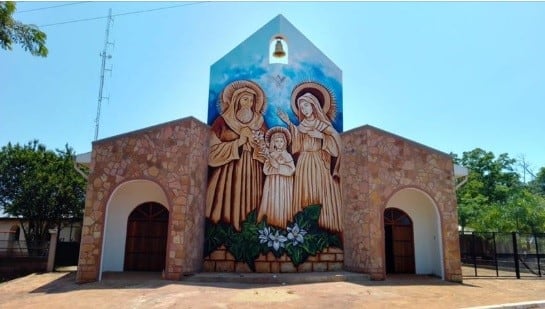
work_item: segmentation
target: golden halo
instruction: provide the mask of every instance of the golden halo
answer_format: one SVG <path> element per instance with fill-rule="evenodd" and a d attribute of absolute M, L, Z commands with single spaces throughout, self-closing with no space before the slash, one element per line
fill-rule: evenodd
<path fill-rule="evenodd" d="M 254 82 L 247 80 L 239 80 L 231 83 L 224 88 L 220 96 L 219 107 L 220 113 L 223 113 L 227 110 L 231 103 L 231 100 L 234 94 L 243 91 L 244 89 L 248 89 L 256 95 L 255 108 L 255 112 L 262 114 L 265 109 L 266 101 L 265 97 L 264 92 L 259 85 Z"/>
<path fill-rule="evenodd" d="M 286 140 L 286 146 L 290 145 L 291 143 L 291 134 L 288 129 L 287 129 L 283 127 L 277 126 L 268 130 L 265 135 L 265 140 L 267 145 L 271 144 L 270 143 L 270 139 L 274 133 L 281 133 L 285 136 Z"/>
<path fill-rule="evenodd" d="M 292 92 L 291 99 L 291 106 L 293 111 L 300 120 L 302 117 L 297 106 L 297 99 L 305 93 L 309 92 L 315 96 L 322 105 L 322 109 L 330 121 L 334 120 L 336 116 L 337 108 L 335 99 L 332 94 L 332 92 L 322 85 L 318 83 L 314 82 L 304 82 L 297 85 Z"/>

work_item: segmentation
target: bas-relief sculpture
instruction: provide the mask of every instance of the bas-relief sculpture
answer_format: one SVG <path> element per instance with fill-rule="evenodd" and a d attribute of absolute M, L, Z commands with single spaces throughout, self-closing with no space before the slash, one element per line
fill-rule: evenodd
<path fill-rule="evenodd" d="M 287 253 L 296 265 L 330 245 L 340 247 L 342 234 L 340 178 L 339 171 L 341 147 L 340 136 L 331 123 L 336 111 L 335 99 L 325 87 L 315 82 L 302 83 L 292 90 L 291 102 L 291 114 L 296 116 L 293 122 L 288 115 L 289 111 L 277 110 L 276 115 L 287 127 L 275 126 L 269 129 L 263 115 L 267 106 L 262 88 L 254 82 L 247 80 L 240 80 L 228 84 L 220 94 L 219 115 L 213 122 L 209 156 L 209 179 L 206 205 L 207 229 L 205 255 L 220 245 L 230 246 L 236 259 L 248 262 L 251 268 L 252 257 L 271 251 L 277 256 Z"/>
<path fill-rule="evenodd" d="M 321 92 L 323 98 L 321 102 L 316 96 L 304 89 L 292 95 L 292 108 L 299 121 L 299 125 L 295 126 L 284 112 L 280 111 L 279 116 L 288 126 L 293 137 L 292 152 L 298 155 L 295 173 L 293 202 L 298 209 L 309 205 L 322 204 L 322 211 L 319 221 L 319 226 L 334 232 L 341 232 L 340 211 L 341 199 L 339 169 L 340 162 L 341 142 L 340 136 L 331 124 L 331 119 L 335 106 L 331 104 L 331 98 L 323 88 Z M 314 84 L 312 90 L 320 89 L 320 85 Z"/>
<path fill-rule="evenodd" d="M 259 209 L 257 220 L 258 222 L 264 219 L 267 219 L 268 224 L 284 228 L 287 227 L 288 220 L 292 220 L 293 217 L 298 210 L 293 201 L 293 175 L 295 171 L 295 165 L 292 157 L 287 150 L 288 145 L 291 144 L 291 134 L 286 128 L 280 127 L 273 127 L 266 132 L 263 153 L 267 156 L 263 170 L 266 177 L 263 190 L 263 195 Z"/>
<path fill-rule="evenodd" d="M 212 123 L 212 132 L 209 155 L 209 165 L 211 169 L 207 193 L 206 208 L 206 216 L 214 223 L 221 221 L 232 224 L 236 230 L 240 230 L 240 224 L 246 217 L 248 213 L 257 208 L 261 201 L 264 175 L 262 170 L 265 158 L 260 151 L 254 137 L 257 132 L 265 134 L 267 129 L 263 116 L 265 105 L 265 97 L 263 92 L 257 84 L 249 81 L 239 81 L 230 84 L 223 90 L 220 105 L 220 116 Z"/>

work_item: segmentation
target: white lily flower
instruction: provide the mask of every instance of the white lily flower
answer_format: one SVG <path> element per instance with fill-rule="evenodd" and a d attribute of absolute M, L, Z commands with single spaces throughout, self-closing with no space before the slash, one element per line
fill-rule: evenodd
<path fill-rule="evenodd" d="M 265 227 L 264 229 L 258 231 L 259 235 L 259 239 L 260 243 L 267 243 L 269 238 L 270 233 L 270 229 L 269 227 Z"/>
<path fill-rule="evenodd" d="M 298 224 L 296 222 L 293 227 L 287 227 L 288 232 L 287 239 L 291 241 L 294 246 L 296 246 L 300 243 L 302 244 L 304 241 L 304 235 L 308 234 L 307 233 L 304 229 L 299 228 Z"/>
<path fill-rule="evenodd" d="M 275 234 L 270 233 L 269 236 L 268 247 L 270 247 L 274 248 L 275 251 L 278 251 L 280 248 L 285 246 L 284 242 L 288 239 L 284 236 L 279 234 L 279 230 L 278 232 L 277 230 Z"/>

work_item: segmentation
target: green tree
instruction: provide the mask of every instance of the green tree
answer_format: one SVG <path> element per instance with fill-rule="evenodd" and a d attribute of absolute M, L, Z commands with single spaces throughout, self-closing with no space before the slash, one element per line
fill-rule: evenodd
<path fill-rule="evenodd" d="M 37 26 L 24 24 L 16 20 L 14 20 L 12 16 L 16 9 L 16 3 L 9 1 L 0 1 L 0 47 L 5 50 L 12 50 L 12 43 L 20 44 L 26 52 L 27 51 L 36 56 L 46 57 L 48 54 L 48 50 L 45 45 L 46 39 L 47 37 L 45 33 L 39 30 Z"/>
<path fill-rule="evenodd" d="M 533 180 L 529 182 L 529 186 L 531 190 L 535 193 L 540 195 L 545 198 L 545 167 L 541 167 L 536 176 Z"/>
<path fill-rule="evenodd" d="M 455 154 L 451 154 L 455 163 L 463 166 L 469 168 L 468 180 L 457 192 L 459 223 L 464 230 L 466 226 L 479 229 L 488 221 L 485 219 L 493 214 L 493 209 L 487 209 L 497 203 L 502 204 L 506 202 L 511 191 L 520 185 L 518 174 L 514 173 L 513 164 L 517 161 L 511 158 L 506 154 L 502 154 L 496 158 L 492 152 L 488 152 L 479 148 L 463 153 L 462 158 L 460 158 Z"/>
<path fill-rule="evenodd" d="M 545 197 L 535 193 L 536 185 L 531 183 L 527 185 L 520 181 L 520 175 L 516 173 L 514 167 L 517 162 L 506 154 L 502 154 L 497 157 L 491 152 L 477 148 L 468 152 L 464 152 L 461 159 L 456 154 L 452 154 L 454 162 L 469 169 L 468 180 L 457 192 L 459 223 L 463 228 L 470 227 L 479 231 L 492 231 L 509 232 L 514 231 L 532 233 L 545 231 Z M 536 176 L 536 184 L 541 182 Z"/>
<path fill-rule="evenodd" d="M 477 190 L 472 191 L 473 194 L 481 194 L 486 197 L 488 203 L 503 203 L 507 201 L 511 189 L 515 188 L 521 185 L 520 179 L 519 175 L 515 172 L 514 165 L 517 160 L 509 158 L 508 153 L 501 154 L 496 158 L 492 152 L 488 152 L 479 148 L 468 152 L 464 152 L 462 158 L 456 162 L 470 170 L 468 181 L 477 181 L 480 185 Z M 475 189 L 473 188 L 464 186 L 463 189 Z"/>
<path fill-rule="evenodd" d="M 82 218 L 84 203 L 86 181 L 74 168 L 74 162 L 75 158 L 73 150 L 67 145 L 64 150 L 50 151 L 36 140 L 22 146 L 9 144 L 1 148 L 0 155 L 0 207 L 6 214 L 19 218 L 29 248 L 39 248 L 49 239 L 48 230 L 52 228 L 60 228 L 63 220 L 74 218 Z"/>
<path fill-rule="evenodd" d="M 531 192 L 526 188 L 522 188 L 513 193 L 505 204 L 495 203 L 485 208 L 480 217 L 474 225 L 475 229 L 482 231 L 495 231 L 508 232 L 515 231 L 525 233 L 539 233 L 545 231 L 545 199 L 542 197 Z"/>

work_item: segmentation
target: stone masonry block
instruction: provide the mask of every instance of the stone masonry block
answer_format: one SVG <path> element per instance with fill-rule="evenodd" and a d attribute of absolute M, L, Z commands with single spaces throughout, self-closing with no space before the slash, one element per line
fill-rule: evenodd
<path fill-rule="evenodd" d="M 313 265 L 313 271 L 320 272 L 324 272 L 328 270 L 328 267 L 326 262 L 314 262 Z"/>
<path fill-rule="evenodd" d="M 327 263 L 328 272 L 329 271 L 339 271 L 343 270 L 343 263 L 341 262 L 329 262 L 331 263 Z"/>
<path fill-rule="evenodd" d="M 226 260 L 226 251 L 223 249 L 219 249 L 214 251 L 210 254 L 210 260 L 212 260 L 221 261 Z"/>
<path fill-rule="evenodd" d="M 322 261 L 335 261 L 336 257 L 335 254 L 327 253 L 322 253 L 321 255 L 320 253 L 319 260 Z"/>
<path fill-rule="evenodd" d="M 235 262 L 233 261 L 217 261 L 216 264 L 216 271 L 219 272 L 234 272 L 235 270 Z"/>
<path fill-rule="evenodd" d="M 290 273 L 297 272 L 297 270 L 291 262 L 281 262 L 280 265 L 280 272 L 285 273 Z"/>
<path fill-rule="evenodd" d="M 203 264 L 203 271 L 206 272 L 214 272 L 215 270 L 215 266 L 216 262 L 215 261 L 205 260 Z"/>
<path fill-rule="evenodd" d="M 312 262 L 306 262 L 302 264 L 301 263 L 298 267 L 297 265 L 297 272 L 312 272 Z"/>
<path fill-rule="evenodd" d="M 235 271 L 238 273 L 248 273 L 252 272 L 252 271 L 248 265 L 247 263 L 243 262 L 236 262 L 235 265 Z"/>
<path fill-rule="evenodd" d="M 271 272 L 271 264 L 278 264 L 274 262 L 255 262 L 256 272 L 259 273 L 267 273 Z"/>
<path fill-rule="evenodd" d="M 279 273 L 280 271 L 280 263 L 278 262 L 270 262 L 270 272 L 273 273 Z"/>

